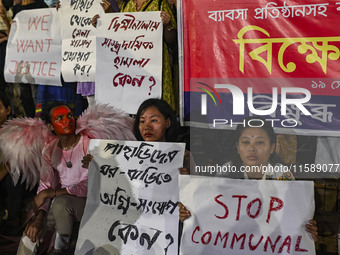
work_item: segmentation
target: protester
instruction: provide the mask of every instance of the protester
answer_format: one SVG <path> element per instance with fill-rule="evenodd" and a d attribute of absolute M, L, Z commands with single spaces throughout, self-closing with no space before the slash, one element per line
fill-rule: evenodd
<path fill-rule="evenodd" d="M 178 139 L 180 130 L 179 125 L 175 116 L 174 112 L 170 106 L 165 100 L 156 98 L 152 98 L 144 101 L 139 107 L 136 114 L 133 128 L 133 132 L 135 136 L 138 141 L 161 142 L 179 142 Z M 194 160 L 190 152 L 187 149 L 184 156 L 184 167 L 179 169 L 181 174 L 190 174 L 190 166 L 194 166 L 195 164 Z M 92 160 L 94 156 L 87 154 L 82 161 L 84 168 L 88 168 L 89 164 Z"/>
<path fill-rule="evenodd" d="M 134 126 L 133 131 L 138 141 L 170 142 L 176 142 L 177 138 L 179 134 L 179 128 L 178 123 L 174 115 L 173 111 L 167 102 L 163 100 L 159 99 L 147 99 L 140 105 L 136 114 Z"/>
<path fill-rule="evenodd" d="M 175 116 L 174 112 L 170 106 L 165 100 L 156 98 L 152 98 L 144 101 L 139 107 L 136 114 L 133 128 L 133 132 L 135 136 L 138 141 L 157 142 L 178 142 L 179 132 L 180 132 L 179 125 Z M 184 174 L 186 175 L 190 174 L 190 166 L 194 168 L 195 164 L 194 160 L 190 152 L 186 149 L 184 157 L 183 167 L 179 169 L 180 174 Z M 83 167 L 88 168 L 89 164 L 92 160 L 94 156 L 88 154 L 82 159 Z M 179 224 L 179 244 L 183 226 L 181 222 Z"/>
<path fill-rule="evenodd" d="M 86 155 L 89 143 L 91 138 L 129 139 L 133 136 L 131 131 L 132 123 L 127 114 L 108 106 L 102 106 L 98 105 L 90 109 L 87 109 L 78 121 L 78 129 L 76 134 L 75 124 L 75 120 L 71 111 L 66 105 L 60 104 L 55 104 L 50 106 L 43 116 L 49 130 L 55 133 L 56 139 L 45 146 L 42 156 L 42 167 L 43 171 L 40 174 L 40 185 L 38 189 L 38 193 L 34 200 L 35 214 L 26 227 L 25 232 L 20 244 L 17 254 L 34 254 L 44 231 L 44 224 L 49 208 L 53 216 L 55 222 L 56 236 L 53 249 L 49 254 L 73 254 L 74 246 L 70 246 L 71 238 L 74 222 L 79 222 L 82 217 L 86 201 L 87 191 L 88 170 L 81 167 L 81 159 Z M 106 128 L 106 123 L 115 124 L 112 129 Z M 111 120 L 106 120 L 106 117 L 111 117 Z M 91 124 L 95 127 L 91 129 Z M 103 136 L 98 135 L 100 132 Z"/>
<path fill-rule="evenodd" d="M 33 199 L 34 194 L 37 190 L 35 189 L 30 190 L 26 189 L 26 183 L 19 180 L 15 185 L 10 175 L 7 170 L 9 168 L 3 162 L 0 165 L 0 234 L 7 236 L 19 236 L 22 231 L 22 215 L 24 200 L 30 197 Z M 6 121 L 11 112 L 10 101 L 8 97 L 2 92 L 0 92 L 0 129 Z"/>
<path fill-rule="evenodd" d="M 25 84 L 21 83 L 22 76 L 18 76 L 18 84 L 13 85 L 14 89 L 13 94 L 19 94 L 15 97 L 18 110 L 20 110 L 20 115 L 24 115 L 26 117 L 35 117 L 35 99 L 37 86 L 32 79 L 28 82 L 31 84 Z M 8 1 L 6 0 L 7 4 L 6 3 L 7 8 L 12 8 L 13 14 L 13 19 L 20 12 L 24 10 L 29 10 L 42 8 L 46 8 L 48 7 L 43 0 L 18 0 Z M 30 74 L 28 73 L 26 79 Z"/>
<path fill-rule="evenodd" d="M 133 132 L 135 136 L 138 141 L 161 142 L 177 142 L 179 134 L 179 125 L 175 116 L 174 112 L 170 106 L 166 101 L 162 99 L 152 98 L 144 101 L 139 107 L 136 114 L 133 128 Z M 184 167 L 179 169 L 181 174 L 190 174 L 190 164 L 193 165 L 194 161 L 189 151 L 186 150 L 184 158 Z M 83 167 L 87 168 L 92 159 L 92 155 L 87 154 L 83 161 Z"/>
<path fill-rule="evenodd" d="M 138 141 L 166 142 L 174 142 L 178 141 L 179 133 L 179 125 L 175 116 L 174 112 L 170 106 L 167 102 L 161 99 L 148 99 L 143 102 L 140 106 L 137 112 L 135 120 L 134 127 L 133 131 Z M 180 174 L 186 175 L 190 174 L 190 167 L 193 168 L 195 167 L 195 163 L 190 151 L 186 150 L 184 157 L 183 167 L 179 169 Z M 178 242 L 180 246 L 180 239 L 182 234 L 183 226 L 182 222 L 179 222 Z"/>
<path fill-rule="evenodd" d="M 223 177 L 246 179 L 258 179 L 267 180 L 271 179 L 280 180 L 295 180 L 291 172 L 284 171 L 280 166 L 282 165 L 280 160 L 275 152 L 276 138 L 274 131 L 270 123 L 263 119 L 258 117 L 249 117 L 236 127 L 235 142 L 234 144 L 235 148 L 235 154 L 231 162 L 225 163 L 235 166 L 239 171 L 242 166 L 250 171 L 240 171 L 236 175 L 233 173 L 228 173 Z M 316 242 L 318 233 L 316 224 L 317 224 L 315 220 L 309 220 L 308 224 L 306 224 L 306 229 L 311 235 Z M 180 219 L 182 222 L 192 215 L 181 202 L 179 205 Z M 267 170 L 274 169 L 268 165 L 279 167 L 275 169 L 282 169 L 282 171 L 263 171 L 264 167 L 267 166 Z"/>
<path fill-rule="evenodd" d="M 43 225 L 50 206 L 56 225 L 56 238 L 54 244 L 54 249 L 50 254 L 60 254 L 66 251 L 69 247 L 74 221 L 80 221 L 82 216 L 86 201 L 88 173 L 86 169 L 82 168 L 78 159 L 83 157 L 86 152 L 89 142 L 89 138 L 75 133 L 75 120 L 69 108 L 65 105 L 53 105 L 47 111 L 45 118 L 48 128 L 56 134 L 57 138 L 46 147 L 43 154 L 43 165 L 46 170 L 46 174 L 41 177 L 38 193 L 34 200 L 36 209 L 34 218 L 27 224 L 25 231 L 25 235 L 22 239 L 17 254 L 34 254 L 37 250 L 30 250 L 23 244 L 27 242 L 38 243 L 43 233 Z M 51 205 L 51 199 L 53 199 L 53 203 Z"/>
<path fill-rule="evenodd" d="M 263 179 L 294 180 L 295 178 L 291 172 L 283 171 L 282 167 L 277 168 L 282 170 L 277 172 L 273 171 L 262 171 L 263 166 L 267 166 L 269 164 L 272 166 L 282 166 L 283 162 L 275 152 L 276 142 L 276 136 L 270 123 L 259 117 L 249 117 L 244 119 L 245 125 L 241 124 L 237 126 L 236 130 L 234 146 L 233 150 L 234 154 L 231 161 L 226 164 L 232 164 L 238 169 L 240 169 L 242 165 L 251 170 L 244 172 L 238 171 L 238 173 L 221 173 L 217 175 L 223 177 L 253 179 Z M 252 127 L 254 126 L 262 126 L 260 127 Z"/>
<path fill-rule="evenodd" d="M 133 131 L 138 141 L 163 142 L 174 142 L 178 141 L 179 131 L 179 125 L 175 116 L 174 112 L 170 106 L 165 100 L 155 98 L 146 100 L 142 103 L 137 111 Z M 180 174 L 184 174 L 186 175 L 190 174 L 190 167 L 194 168 L 195 163 L 190 151 L 186 150 L 184 157 L 183 167 L 179 169 Z M 180 246 L 180 239 L 182 234 L 183 226 L 182 222 L 179 222 L 178 242 Z"/>
<path fill-rule="evenodd" d="M 141 141 L 164 142 L 177 142 L 180 130 L 179 129 L 179 125 L 175 116 L 174 112 L 170 106 L 165 100 L 159 99 L 147 99 L 141 104 L 137 112 L 135 119 L 134 127 L 133 131 L 135 135 L 137 140 Z M 194 166 L 194 161 L 189 151 L 186 150 L 184 158 L 184 167 L 179 169 L 181 174 L 190 174 L 190 164 Z"/>

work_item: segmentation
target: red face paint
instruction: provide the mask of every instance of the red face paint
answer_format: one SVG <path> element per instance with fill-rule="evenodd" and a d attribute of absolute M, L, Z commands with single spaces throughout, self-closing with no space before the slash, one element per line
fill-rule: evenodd
<path fill-rule="evenodd" d="M 75 121 L 72 113 L 68 107 L 66 106 L 58 106 L 52 110 L 51 118 L 55 133 L 58 135 L 64 135 L 71 134 L 75 132 Z"/>

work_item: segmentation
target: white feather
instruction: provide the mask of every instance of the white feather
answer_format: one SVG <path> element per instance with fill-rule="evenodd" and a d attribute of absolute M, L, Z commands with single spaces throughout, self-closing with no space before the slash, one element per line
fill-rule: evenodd
<path fill-rule="evenodd" d="M 26 182 L 27 187 L 33 188 L 39 181 L 42 162 L 41 163 L 42 150 L 45 145 L 55 138 L 55 137 L 48 129 L 45 123 L 41 120 L 33 118 L 15 118 L 17 119 L 8 120 L 0 130 L 0 149 L 3 155 L 0 163 L 9 164 L 8 170 L 15 184 L 19 181 L 21 175 L 21 182 L 27 181 Z"/>
<path fill-rule="evenodd" d="M 20 177 L 22 182 L 26 181 L 27 186 L 32 188 L 38 183 L 40 178 L 44 173 L 44 169 L 42 166 L 42 152 L 45 145 L 57 138 L 49 130 L 43 121 L 35 118 L 16 118 L 6 122 L 0 130 L 0 149 L 3 155 L 2 159 L 0 158 L 1 163 L 9 164 L 8 170 L 15 184 L 19 181 Z M 136 140 L 133 134 L 133 119 L 129 117 L 126 113 L 121 110 L 108 105 L 98 104 L 86 109 L 78 120 L 76 133 L 80 133 L 94 139 L 129 140 Z"/>
<path fill-rule="evenodd" d="M 100 139 L 123 140 L 136 140 L 133 134 L 133 119 L 127 114 L 121 110 L 113 107 L 106 104 L 98 104 L 87 108 L 79 118 L 77 122 L 77 129 L 76 133 L 80 133 L 84 134 L 93 139 Z"/>

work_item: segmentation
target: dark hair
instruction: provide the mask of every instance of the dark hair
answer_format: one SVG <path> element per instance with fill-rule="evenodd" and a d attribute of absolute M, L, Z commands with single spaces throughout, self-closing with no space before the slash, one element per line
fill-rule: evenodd
<path fill-rule="evenodd" d="M 13 0 L 2 0 L 2 3 L 5 8 L 7 11 L 12 7 L 13 7 Z"/>
<path fill-rule="evenodd" d="M 10 101 L 10 99 L 8 97 L 5 93 L 6 92 L 0 91 L 0 99 L 5 107 L 6 109 L 11 106 Z"/>
<path fill-rule="evenodd" d="M 137 140 L 142 141 L 144 140 L 141 135 L 139 129 L 140 118 L 147 108 L 152 106 L 156 107 L 166 120 L 170 118 L 170 126 L 166 131 L 166 141 L 169 142 L 175 142 L 177 139 L 179 132 L 179 126 L 173 110 L 167 102 L 161 99 L 156 98 L 152 98 L 144 101 L 140 106 L 137 112 L 135 119 L 133 130 L 135 136 Z"/>
<path fill-rule="evenodd" d="M 68 107 L 65 103 L 56 101 L 58 102 L 53 102 L 48 104 L 43 111 L 41 115 L 41 119 L 47 124 L 52 124 L 51 114 L 51 110 L 56 107 L 61 106 L 66 106 Z"/>
<path fill-rule="evenodd" d="M 234 148 L 234 154 L 232 158 L 232 164 L 239 168 L 243 163 L 237 151 L 237 147 L 236 146 L 244 130 L 248 128 L 257 127 L 262 128 L 267 134 L 270 140 L 270 145 L 274 144 L 275 145 L 274 150 L 269 159 L 269 163 L 273 164 L 274 165 L 278 163 L 282 163 L 282 161 L 276 153 L 275 151 L 276 143 L 276 136 L 270 122 L 266 121 L 264 118 L 256 116 L 246 117 L 242 122 L 243 123 L 238 124 L 236 129 L 235 140 L 233 144 Z"/>

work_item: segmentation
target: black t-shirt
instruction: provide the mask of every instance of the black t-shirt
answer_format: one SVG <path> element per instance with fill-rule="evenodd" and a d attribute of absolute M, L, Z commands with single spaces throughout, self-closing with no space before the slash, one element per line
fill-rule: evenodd
<path fill-rule="evenodd" d="M 13 6 L 13 20 L 15 16 L 15 15 L 21 11 L 24 10 L 36 9 L 43 8 L 48 8 L 47 4 L 42 0 L 34 0 L 36 1 L 32 3 L 27 5 L 22 5 L 20 4 Z"/>

